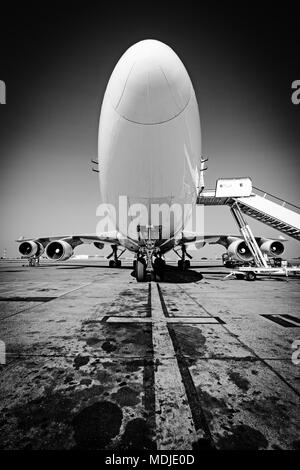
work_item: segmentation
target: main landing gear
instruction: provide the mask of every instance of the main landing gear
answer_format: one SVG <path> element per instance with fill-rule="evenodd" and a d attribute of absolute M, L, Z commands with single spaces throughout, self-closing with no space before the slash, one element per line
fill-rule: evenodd
<path fill-rule="evenodd" d="M 189 268 L 190 268 L 190 260 L 185 258 L 187 255 L 190 259 L 192 257 L 186 252 L 186 248 L 185 245 L 182 245 L 181 250 L 182 254 L 181 254 L 181 258 L 182 259 L 178 260 L 178 266 L 179 270 L 184 271 Z M 180 255 L 177 251 L 176 251 L 174 250 L 179 257 Z"/>
<path fill-rule="evenodd" d="M 28 266 L 31 267 L 36 267 L 40 265 L 40 258 L 35 256 L 28 258 Z"/>
<path fill-rule="evenodd" d="M 190 268 L 190 260 L 182 260 L 182 259 L 178 261 L 178 266 L 179 270 L 184 271 L 189 268 Z"/>
<path fill-rule="evenodd" d="M 110 260 L 109 263 L 109 267 L 114 268 L 115 268 L 121 267 L 121 261 L 117 259 L 118 260 Z"/>
<path fill-rule="evenodd" d="M 123 250 L 118 256 L 117 249 L 118 251 L 118 246 L 116 245 L 112 245 L 112 253 L 107 257 L 108 259 L 112 257 L 113 255 L 114 259 L 109 260 L 109 267 L 113 268 L 117 268 L 121 267 L 121 261 L 119 258 L 124 252 L 126 250 Z"/>

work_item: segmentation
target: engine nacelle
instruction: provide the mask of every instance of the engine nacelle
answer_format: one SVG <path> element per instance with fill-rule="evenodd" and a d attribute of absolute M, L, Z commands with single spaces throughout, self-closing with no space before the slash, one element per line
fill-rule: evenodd
<path fill-rule="evenodd" d="M 232 258 L 236 260 L 243 261 L 241 262 L 251 261 L 253 258 L 252 254 L 244 240 L 238 239 L 237 239 L 230 244 L 227 249 L 228 255 Z"/>
<path fill-rule="evenodd" d="M 263 240 L 260 246 L 262 253 L 267 255 L 270 257 L 277 257 L 283 254 L 285 248 L 282 242 L 275 240 Z"/>
<path fill-rule="evenodd" d="M 24 257 L 30 258 L 36 256 L 34 257 L 39 257 L 43 254 L 44 250 L 44 248 L 42 244 L 38 242 L 32 241 L 23 241 L 25 242 L 21 242 L 18 249 L 19 249 L 20 254 Z"/>
<path fill-rule="evenodd" d="M 53 241 L 48 244 L 46 248 L 46 255 L 49 260 L 59 261 L 63 261 L 69 259 L 73 254 L 73 249 L 71 245 L 67 242 L 64 240 L 61 240 L 57 241 Z"/>

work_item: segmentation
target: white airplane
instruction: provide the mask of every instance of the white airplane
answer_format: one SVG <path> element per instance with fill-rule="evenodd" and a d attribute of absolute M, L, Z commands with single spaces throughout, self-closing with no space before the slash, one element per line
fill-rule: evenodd
<path fill-rule="evenodd" d="M 189 243 L 195 243 L 198 249 L 206 243 L 218 243 L 224 246 L 232 257 L 241 261 L 252 260 L 252 255 L 245 241 L 238 236 L 216 235 L 207 235 L 187 229 L 199 190 L 203 185 L 204 160 L 201 156 L 201 136 L 198 106 L 191 80 L 182 62 L 171 48 L 157 40 L 144 40 L 130 47 L 119 60 L 109 80 L 103 101 L 99 123 L 98 158 L 102 203 L 107 211 L 108 229 L 96 233 L 57 237 L 19 239 L 19 252 L 25 257 L 38 259 L 44 252 L 49 260 L 63 261 L 71 257 L 75 247 L 84 243 L 92 243 L 101 250 L 106 242 L 112 246 L 109 265 L 113 267 L 121 266 L 120 254 L 126 249 L 135 253 L 134 268 L 137 281 L 145 281 L 147 271 L 152 270 L 158 279 L 162 278 L 165 264 L 164 254 L 175 248 L 180 259 L 177 263 L 182 271 L 190 266 L 189 255 L 186 250 Z M 271 256 L 278 256 L 284 252 L 284 245 L 277 240 L 257 239 L 262 251 Z M 162 211 L 160 217 L 153 221 L 152 206 L 169 207 L 175 204 L 178 210 L 173 211 Z M 120 196 L 124 196 L 130 209 L 127 213 L 120 206 Z M 136 211 L 137 205 L 146 207 L 147 216 Z M 179 210 L 188 206 L 190 211 Z"/>

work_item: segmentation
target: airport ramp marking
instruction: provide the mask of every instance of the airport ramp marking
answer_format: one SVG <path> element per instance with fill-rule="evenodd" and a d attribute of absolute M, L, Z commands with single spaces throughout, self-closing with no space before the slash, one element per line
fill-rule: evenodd
<path fill-rule="evenodd" d="M 292 315 L 288 314 L 282 314 L 281 316 L 294 322 L 300 325 L 300 319 Z"/>
<path fill-rule="evenodd" d="M 94 281 L 87 283 L 76 287 L 64 292 L 60 294 L 55 297 L 43 297 L 43 299 L 47 298 L 47 302 L 49 298 L 49 300 L 54 301 L 52 300 L 57 300 L 75 291 L 88 286 L 89 285 L 93 284 Z M 37 301 L 37 303 L 33 306 L 28 307 L 21 310 L 12 314 L 10 314 L 6 316 L 5 316 L 0 320 L 2 321 L 6 319 L 26 312 L 42 305 L 45 303 L 45 300 L 41 301 Z M 8 297 L 7 300 L 11 300 Z"/>
<path fill-rule="evenodd" d="M 298 318 L 291 316 L 293 315 L 281 314 L 262 314 L 261 316 L 283 327 L 288 328 L 295 328 L 300 327 L 300 321 Z"/>
<path fill-rule="evenodd" d="M 209 317 L 169 317 L 164 319 L 167 324 L 220 324 L 223 322 L 216 317 L 211 318 Z M 134 317 L 116 316 L 106 317 L 105 323 L 110 323 L 154 323 L 153 317 Z"/>
<path fill-rule="evenodd" d="M 178 341 L 175 330 L 172 325 L 174 318 L 171 319 L 159 284 L 157 284 L 158 291 L 162 308 L 165 318 L 170 320 L 167 324 L 167 328 L 172 342 L 179 369 L 192 416 L 194 425 L 197 435 L 197 440 L 193 445 L 194 450 L 210 450 L 214 448 L 214 442 L 208 425 L 192 378 L 187 361 L 180 347 L 179 341 Z M 223 322 L 216 321 L 216 324 L 222 325 Z M 210 319 L 215 318 L 211 316 Z M 208 319 L 207 317 L 201 317 Z"/>
<path fill-rule="evenodd" d="M 155 401 L 156 423 L 156 432 L 157 446 L 158 450 L 168 450 L 172 449 L 181 450 L 185 450 L 192 449 L 198 438 L 189 404 L 179 368 L 172 340 L 169 333 L 167 322 L 167 318 L 164 313 L 159 291 L 157 285 L 157 289 L 153 289 L 152 302 L 152 314 L 153 324 L 152 329 L 154 361 L 155 367 Z"/>
<path fill-rule="evenodd" d="M 154 374 L 155 417 L 156 427 L 156 440 L 158 450 L 190 450 L 198 446 L 208 449 L 212 447 L 212 439 L 201 406 L 198 399 L 196 390 L 185 359 L 180 349 L 175 331 L 172 327 L 173 324 L 224 324 L 219 317 L 170 317 L 159 284 L 156 284 L 155 290 L 149 287 L 152 317 L 106 316 L 102 318 L 102 322 L 114 324 L 130 324 L 145 323 L 152 324 L 152 334 Z"/>
<path fill-rule="evenodd" d="M 56 299 L 58 297 L 23 297 L 19 296 L 21 297 L 0 297 L 0 302 L 4 301 L 7 302 L 46 302 L 51 301 Z"/>

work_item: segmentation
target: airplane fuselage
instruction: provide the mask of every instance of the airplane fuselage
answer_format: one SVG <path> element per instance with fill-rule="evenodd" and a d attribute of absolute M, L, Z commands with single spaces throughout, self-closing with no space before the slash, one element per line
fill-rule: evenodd
<path fill-rule="evenodd" d="M 151 206 L 166 204 L 170 206 L 177 203 L 183 208 L 184 204 L 195 204 L 199 177 L 201 152 L 201 138 L 199 114 L 195 93 L 189 76 L 184 66 L 172 49 L 159 41 L 147 40 L 138 43 L 128 49 L 118 62 L 110 78 L 102 104 L 99 128 L 99 171 L 102 202 L 112 205 L 115 209 L 111 216 L 117 231 L 121 232 L 124 237 L 139 241 L 137 226 L 153 226 L 152 236 L 158 244 L 163 243 L 184 229 L 187 214 L 166 211 L 160 215 L 160 220 L 153 220 Z M 127 233 L 124 233 L 124 227 L 120 227 L 120 218 L 125 217 L 120 212 L 119 196 L 125 196 L 132 213 L 127 214 Z M 148 208 L 147 221 L 135 211 L 136 204 L 142 204 Z"/>

